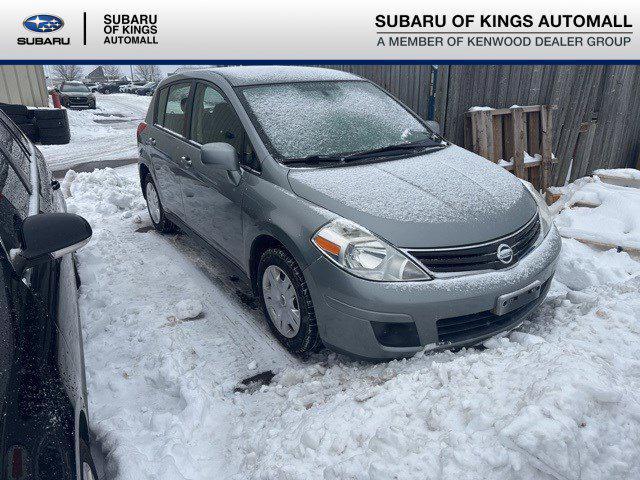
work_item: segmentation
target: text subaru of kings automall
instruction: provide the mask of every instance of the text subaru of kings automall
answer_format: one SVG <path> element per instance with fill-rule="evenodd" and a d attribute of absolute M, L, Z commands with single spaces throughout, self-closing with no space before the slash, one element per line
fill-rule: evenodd
<path fill-rule="evenodd" d="M 158 86 L 144 123 L 138 128 L 141 184 L 155 228 L 167 233 L 177 226 L 223 254 L 245 274 L 263 304 L 264 313 L 275 335 L 291 352 L 306 353 L 321 345 L 362 357 L 379 359 L 409 355 L 429 345 L 449 347 L 476 343 L 496 333 L 517 327 L 542 301 L 548 290 L 560 249 L 560 238 L 538 193 L 499 166 L 443 140 L 427 124 L 377 86 L 351 74 L 326 69 L 272 66 L 215 68 L 171 76 Z"/>

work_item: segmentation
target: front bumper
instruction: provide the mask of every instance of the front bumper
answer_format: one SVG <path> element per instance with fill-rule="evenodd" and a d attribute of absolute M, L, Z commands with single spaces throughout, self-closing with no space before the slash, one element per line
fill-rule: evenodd
<path fill-rule="evenodd" d="M 544 299 L 554 272 L 561 246 L 561 240 L 556 228 L 552 227 L 545 239 L 533 250 L 512 268 L 468 276 L 419 282 L 376 282 L 360 279 L 342 271 L 324 257 L 319 258 L 305 269 L 305 276 L 313 301 L 321 338 L 326 345 L 335 350 L 368 359 L 386 359 L 412 355 L 428 346 L 439 348 L 452 348 L 477 343 L 502 331 L 513 329 L 522 323 Z M 491 314 L 498 297 L 527 287 L 537 281 L 543 286 L 540 296 L 525 306 L 502 316 Z M 461 323 L 473 321 L 479 325 L 461 337 L 446 337 L 437 322 L 446 318 L 448 326 L 459 320 Z M 454 338 L 444 342 L 441 338 Z"/>

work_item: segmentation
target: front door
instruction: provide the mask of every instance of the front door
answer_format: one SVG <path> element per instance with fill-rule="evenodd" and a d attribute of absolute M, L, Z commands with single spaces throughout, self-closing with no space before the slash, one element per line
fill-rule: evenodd
<path fill-rule="evenodd" d="M 241 176 L 230 176 L 228 172 L 215 169 L 202 163 L 200 157 L 201 146 L 207 143 L 218 142 L 228 143 L 235 147 L 238 155 L 242 155 L 245 135 L 242 125 L 233 107 L 217 88 L 209 84 L 198 83 L 195 90 L 190 127 L 190 141 L 184 148 L 183 161 L 187 162 L 184 170 L 183 193 L 187 222 L 199 235 L 238 262 L 242 257 L 243 245 L 241 209 L 242 197 L 245 186 Z"/>
<path fill-rule="evenodd" d="M 167 210 L 180 218 L 184 217 L 184 206 L 181 187 L 182 171 L 181 154 L 180 149 L 185 140 L 185 132 L 187 116 L 187 106 L 191 86 L 190 82 L 170 84 L 159 92 L 156 118 L 146 139 L 147 147 L 158 183 L 158 191 L 163 206 Z"/>

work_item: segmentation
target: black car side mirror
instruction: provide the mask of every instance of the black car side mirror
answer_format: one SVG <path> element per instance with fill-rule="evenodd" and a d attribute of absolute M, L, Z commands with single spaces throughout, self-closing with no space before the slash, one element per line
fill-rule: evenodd
<path fill-rule="evenodd" d="M 25 269 L 59 258 L 80 248 L 90 240 L 92 233 L 89 223 L 80 216 L 68 213 L 47 213 L 27 217 L 23 222 L 21 235 L 22 245 L 21 249 L 12 250 L 11 255 L 12 263 L 18 275 L 22 275 Z"/>
<path fill-rule="evenodd" d="M 203 145 L 201 151 L 201 160 L 204 165 L 208 165 L 215 168 L 232 172 L 240 169 L 236 150 L 231 144 L 220 142 L 215 142 Z"/>

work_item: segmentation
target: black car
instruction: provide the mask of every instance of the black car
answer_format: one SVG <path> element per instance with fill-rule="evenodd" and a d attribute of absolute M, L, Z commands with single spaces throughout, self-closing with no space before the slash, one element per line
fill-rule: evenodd
<path fill-rule="evenodd" d="M 68 108 L 83 108 L 96 109 L 96 100 L 95 96 L 83 82 L 71 81 L 65 81 L 59 86 L 58 91 L 62 105 Z"/>
<path fill-rule="evenodd" d="M 129 83 L 129 80 L 118 80 L 116 81 L 100 84 L 96 89 L 97 92 L 105 94 L 116 93 L 120 92 L 120 87 Z"/>
<path fill-rule="evenodd" d="M 159 82 L 149 82 L 147 83 L 141 87 L 135 90 L 136 95 L 152 96 L 155 91 Z"/>
<path fill-rule="evenodd" d="M 72 252 L 86 243 L 91 235 L 91 228 L 84 218 L 65 212 L 64 201 L 50 175 L 41 153 L 19 130 L 4 113 L 0 112 L 0 437 L 0 478 L 38 480 L 50 479 L 89 480 L 97 477 L 91 456 L 83 350 L 77 299 L 75 266 Z"/>

